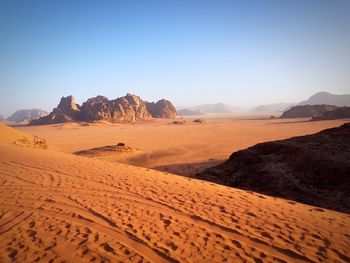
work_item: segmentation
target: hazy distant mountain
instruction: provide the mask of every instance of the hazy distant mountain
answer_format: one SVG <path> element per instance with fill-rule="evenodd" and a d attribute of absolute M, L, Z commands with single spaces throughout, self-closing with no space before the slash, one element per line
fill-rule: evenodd
<path fill-rule="evenodd" d="M 3 116 L 0 114 L 0 122 L 4 121 L 5 120 Z"/>
<path fill-rule="evenodd" d="M 339 107 L 346 106 L 350 106 L 350 94 L 338 95 L 332 94 L 328 92 L 319 92 L 310 97 L 309 99 L 301 102 L 297 105 L 322 105 L 322 104 L 338 106 Z"/>
<path fill-rule="evenodd" d="M 204 114 L 199 111 L 192 110 L 185 108 L 186 109 L 182 109 L 177 111 L 178 113 L 178 115 L 183 116 L 190 116 L 196 115 L 200 115 Z"/>
<path fill-rule="evenodd" d="M 233 108 L 231 106 L 221 103 L 217 103 L 215 104 L 206 104 L 197 106 L 189 107 L 187 108 L 190 110 L 200 112 L 204 114 L 207 113 L 231 113 Z"/>
<path fill-rule="evenodd" d="M 272 104 L 260 105 L 254 108 L 253 111 L 258 112 L 279 112 L 284 111 L 289 108 L 295 105 L 295 103 L 276 103 Z"/>
<path fill-rule="evenodd" d="M 22 122 L 29 122 L 33 120 L 38 119 L 49 114 L 45 111 L 40 109 L 25 109 L 23 110 L 18 110 L 14 113 L 8 118 L 7 117 L 7 121 L 12 122 L 17 122 L 15 123 Z"/>

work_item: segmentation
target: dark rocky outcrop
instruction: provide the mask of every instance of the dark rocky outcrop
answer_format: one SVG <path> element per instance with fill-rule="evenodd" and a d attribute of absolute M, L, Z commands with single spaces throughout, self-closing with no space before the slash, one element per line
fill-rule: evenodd
<path fill-rule="evenodd" d="M 24 109 L 22 110 L 18 110 L 9 117 L 7 119 L 8 122 L 12 122 L 16 123 L 23 122 L 29 122 L 31 121 L 42 117 L 48 115 L 48 112 L 45 111 L 40 109 Z"/>
<path fill-rule="evenodd" d="M 312 135 L 296 137 L 284 140 L 261 143 L 247 149 L 233 153 L 227 161 L 219 165 L 209 169 L 197 175 L 198 178 L 234 187 L 252 190 L 274 196 L 290 199 L 309 204 L 340 211 L 350 213 L 350 122 L 339 127 L 325 130 Z"/>
<path fill-rule="evenodd" d="M 139 97 L 129 93 L 125 96 L 114 100 L 110 100 L 103 96 L 99 96 L 89 99 L 80 106 L 76 104 L 73 96 L 62 97 L 58 106 L 47 116 L 31 122 L 30 125 L 35 125 L 59 123 L 73 121 L 83 121 L 88 122 L 104 120 L 111 122 L 125 121 L 132 122 L 138 120 L 146 120 L 152 117 L 157 118 L 174 118 L 176 115 L 176 111 L 171 102 L 165 100 L 161 100 L 156 103 L 151 103 L 145 102 Z"/>
<path fill-rule="evenodd" d="M 325 112 L 329 111 L 333 111 L 338 108 L 338 107 L 331 105 L 304 105 L 302 106 L 296 106 L 284 112 L 281 116 L 281 118 L 293 118 L 314 117 L 318 117 L 322 115 Z"/>
<path fill-rule="evenodd" d="M 339 108 L 338 108 L 333 111 L 328 111 L 324 112 L 321 116 L 317 117 L 313 117 L 312 120 L 330 120 L 335 119 L 350 118 L 350 107 L 341 107 Z"/>
<path fill-rule="evenodd" d="M 197 123 L 201 123 L 201 124 L 205 123 L 205 120 L 203 119 L 196 119 L 191 122 Z"/>
<path fill-rule="evenodd" d="M 178 121 L 174 121 L 168 124 L 179 125 L 185 125 L 186 123 L 186 121 L 184 120 L 176 120 Z"/>
<path fill-rule="evenodd" d="M 146 106 L 149 113 L 155 118 L 175 118 L 177 115 L 176 109 L 175 108 L 170 101 L 163 99 L 155 103 L 153 102 L 146 102 Z"/>
<path fill-rule="evenodd" d="M 91 157 L 103 156 L 120 154 L 127 153 L 133 151 L 133 149 L 125 144 L 126 143 L 119 143 L 116 145 L 110 145 L 99 147 L 89 149 L 80 151 L 74 152 L 74 154 L 82 156 Z"/>

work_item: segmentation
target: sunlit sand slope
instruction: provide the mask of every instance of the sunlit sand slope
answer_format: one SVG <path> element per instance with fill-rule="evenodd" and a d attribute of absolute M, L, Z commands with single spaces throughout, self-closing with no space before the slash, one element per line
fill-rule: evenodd
<path fill-rule="evenodd" d="M 349 215 L 243 191 L 141 168 L 78 157 L 46 150 L 39 150 L 2 145 L 0 149 L 0 262 L 12 261 L 25 262 L 37 260 L 44 262 L 82 262 L 86 261 L 139 262 L 238 262 L 246 260 L 250 262 L 350 262 L 350 219 Z"/>

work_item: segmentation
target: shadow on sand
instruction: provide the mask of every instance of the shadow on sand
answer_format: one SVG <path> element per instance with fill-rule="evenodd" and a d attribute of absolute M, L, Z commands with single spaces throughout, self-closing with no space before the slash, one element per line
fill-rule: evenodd
<path fill-rule="evenodd" d="M 224 162 L 224 160 L 210 159 L 208 160 L 203 162 L 191 163 L 180 163 L 167 165 L 155 166 L 151 168 L 159 171 L 171 173 L 183 176 L 192 177 L 196 174 L 203 171 L 208 168 L 215 166 Z"/>

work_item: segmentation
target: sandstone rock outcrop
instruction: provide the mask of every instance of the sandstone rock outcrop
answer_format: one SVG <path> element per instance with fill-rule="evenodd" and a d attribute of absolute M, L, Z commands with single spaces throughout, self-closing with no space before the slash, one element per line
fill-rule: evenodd
<path fill-rule="evenodd" d="M 81 112 L 78 103 L 77 105 L 73 96 L 68 96 L 66 97 L 62 97 L 58 106 L 48 115 L 32 121 L 31 120 L 30 125 L 36 125 L 51 124 L 62 123 L 66 122 L 73 121 L 80 119 L 80 114 Z"/>
<path fill-rule="evenodd" d="M 88 121 L 105 120 L 113 122 L 114 121 L 129 121 L 144 120 L 150 118 L 151 116 L 148 112 L 145 104 L 140 97 L 131 94 L 127 94 L 126 96 L 113 100 L 108 100 L 106 97 L 100 96 L 88 99 L 81 107 L 81 120 Z"/>
<path fill-rule="evenodd" d="M 281 116 L 281 118 L 295 118 L 312 117 L 316 117 L 320 116 L 325 112 L 329 111 L 333 111 L 338 108 L 337 106 L 329 105 L 303 105 L 301 106 L 296 106 L 284 112 Z"/>
<path fill-rule="evenodd" d="M 161 100 L 156 103 L 151 103 L 145 102 L 139 97 L 129 93 L 125 96 L 114 100 L 110 100 L 103 96 L 97 96 L 89 99 L 80 106 L 75 103 L 74 97 L 70 96 L 66 97 L 62 97 L 59 104 L 49 115 L 29 123 L 32 125 L 49 124 L 73 121 L 83 121 L 88 122 L 104 120 L 111 122 L 125 121 L 132 122 L 138 120 L 146 120 L 152 118 L 174 118 L 176 115 L 176 110 L 170 101 Z"/>
<path fill-rule="evenodd" d="M 234 187 L 252 190 L 274 196 L 290 199 L 309 204 L 340 211 L 350 213 L 350 122 L 339 127 L 325 130 L 312 135 L 296 137 L 284 140 L 261 143 L 247 149 L 233 153 L 227 161 L 219 165 L 209 169 L 197 175 L 198 178 Z"/>
<path fill-rule="evenodd" d="M 163 99 L 155 103 L 153 102 L 146 102 L 146 106 L 149 113 L 155 118 L 175 118 L 177 115 L 176 109 L 175 108 L 170 101 Z"/>

